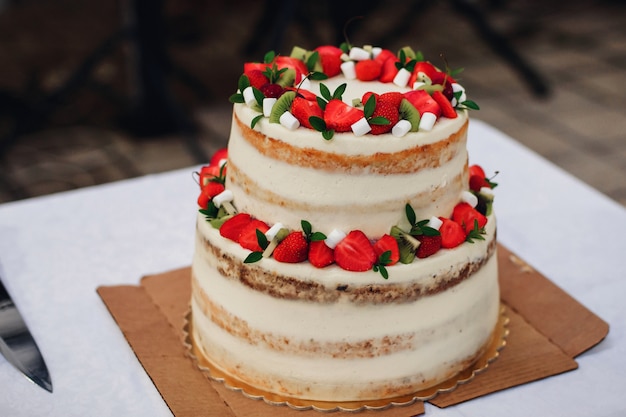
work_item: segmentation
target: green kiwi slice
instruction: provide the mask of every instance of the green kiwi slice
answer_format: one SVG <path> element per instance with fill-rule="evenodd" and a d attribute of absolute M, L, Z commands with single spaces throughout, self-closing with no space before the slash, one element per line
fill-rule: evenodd
<path fill-rule="evenodd" d="M 281 95 L 273 106 L 270 114 L 269 119 L 270 123 L 280 123 L 280 118 L 282 114 L 291 109 L 291 106 L 296 94 L 294 91 L 286 91 Z"/>
<path fill-rule="evenodd" d="M 402 99 L 399 109 L 400 117 L 402 119 L 408 120 L 411 124 L 410 132 L 414 132 L 418 131 L 419 127 L 420 119 L 420 114 L 418 110 L 406 99 Z"/>

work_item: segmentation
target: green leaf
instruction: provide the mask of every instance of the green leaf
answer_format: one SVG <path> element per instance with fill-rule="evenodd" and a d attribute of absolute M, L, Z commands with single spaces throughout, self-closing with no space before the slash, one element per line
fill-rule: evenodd
<path fill-rule="evenodd" d="M 473 101 L 469 100 L 467 100 L 463 102 L 460 104 L 467 108 L 474 110 L 480 110 L 479 106 Z"/>
<path fill-rule="evenodd" d="M 308 236 L 310 235 L 312 231 L 312 228 L 311 223 L 305 220 L 301 220 L 301 226 L 303 231 L 306 236 Z"/>
<path fill-rule="evenodd" d="M 256 125 L 264 116 L 265 115 L 261 114 L 252 119 L 251 123 L 251 127 L 253 130 Z"/>
<path fill-rule="evenodd" d="M 486 233 L 484 229 L 485 228 L 480 228 L 478 224 L 478 220 L 474 219 L 474 225 L 473 229 L 469 232 L 466 238 L 466 241 L 470 243 L 474 243 L 474 240 L 485 240 L 484 236 L 482 236 Z"/>
<path fill-rule="evenodd" d="M 332 95 L 332 98 L 341 100 L 344 93 L 348 84 L 344 83 L 340 85 L 339 85 Z"/>
<path fill-rule="evenodd" d="M 238 83 L 238 87 L 239 91 L 244 92 L 242 91 L 250 85 L 249 77 L 244 74 L 242 74 L 239 78 Z"/>
<path fill-rule="evenodd" d="M 260 230 L 256 229 L 255 233 L 256 233 L 257 242 L 262 249 L 266 249 L 269 244 L 268 240 L 264 233 Z"/>
<path fill-rule="evenodd" d="M 414 211 L 414 210 L 408 202 L 405 207 L 405 212 L 410 225 L 415 225 L 416 223 L 416 215 Z"/>
<path fill-rule="evenodd" d="M 243 97 L 243 94 L 237 93 L 235 94 L 234 94 L 229 97 L 229 101 L 234 104 L 235 103 L 244 103 L 245 101 Z"/>
<path fill-rule="evenodd" d="M 364 106 L 364 113 L 365 117 L 369 119 L 373 113 L 375 109 L 376 105 L 376 96 L 373 94 L 371 94 L 368 99 Z"/>
<path fill-rule="evenodd" d="M 332 99 L 332 96 L 329 89 L 328 88 L 325 84 L 321 83 L 319 87 L 320 89 L 320 93 L 325 100 L 329 101 Z"/>
<path fill-rule="evenodd" d="M 310 79 L 316 81 L 320 81 L 328 79 L 328 76 L 322 72 L 314 71 L 315 72 L 311 72 L 309 76 Z"/>
<path fill-rule="evenodd" d="M 330 140 L 333 138 L 334 134 L 334 130 L 324 130 L 326 131 L 322 132 L 322 135 L 325 140 Z"/>
<path fill-rule="evenodd" d="M 275 52 L 273 51 L 268 51 L 264 56 L 264 63 L 268 64 L 272 62 L 275 58 Z"/>
<path fill-rule="evenodd" d="M 316 100 L 318 104 L 322 110 L 325 110 L 327 103 L 327 101 L 322 98 L 323 97 L 316 96 Z"/>
<path fill-rule="evenodd" d="M 311 234 L 310 240 L 313 241 L 321 241 L 326 239 L 327 237 L 324 233 L 320 232 L 315 232 Z"/>
<path fill-rule="evenodd" d="M 265 97 L 263 93 L 258 89 L 256 87 L 252 87 L 252 90 L 256 101 L 258 105 L 262 108 L 263 104 L 263 101 Z"/>
<path fill-rule="evenodd" d="M 311 71 L 315 68 L 315 64 L 318 62 L 319 58 L 319 52 L 316 51 L 310 55 L 306 62 L 306 65 L 309 70 L 310 71 Z"/>
<path fill-rule="evenodd" d="M 317 116 L 312 116 L 310 117 L 309 118 L 309 122 L 314 129 L 320 132 L 323 132 L 327 130 L 327 127 L 325 121 L 321 118 Z"/>
<path fill-rule="evenodd" d="M 245 258 L 244 263 L 254 263 L 260 261 L 263 257 L 263 253 L 261 252 L 252 252 Z"/>
<path fill-rule="evenodd" d="M 382 116 L 378 116 L 370 119 L 367 121 L 371 124 L 378 125 L 389 125 L 390 123 L 390 121 L 386 118 Z"/>
<path fill-rule="evenodd" d="M 379 272 L 384 279 L 388 279 L 389 275 L 387 270 L 385 266 L 383 265 L 374 265 L 373 269 L 375 272 Z"/>

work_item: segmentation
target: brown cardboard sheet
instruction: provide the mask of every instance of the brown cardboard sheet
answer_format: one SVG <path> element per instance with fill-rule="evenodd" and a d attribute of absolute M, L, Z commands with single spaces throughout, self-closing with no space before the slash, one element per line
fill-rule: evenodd
<path fill-rule="evenodd" d="M 243 417 L 283 417 L 321 415 L 317 410 L 297 411 L 285 406 L 274 406 L 247 397 L 207 378 L 187 355 L 187 350 L 183 343 L 183 327 L 190 296 L 189 267 L 141 278 L 139 286 L 115 286 L 98 288 L 98 292 L 149 376 L 176 417 L 197 416 Z M 498 252 L 502 303 L 507 306 L 509 335 L 504 348 L 495 362 L 471 381 L 458 387 L 452 392 L 440 394 L 429 402 L 439 407 L 447 407 L 501 390 L 576 369 L 575 357 L 600 342 L 608 332 L 608 324 L 594 314 L 500 244 Z M 424 405 L 420 401 L 406 407 L 393 407 L 380 411 L 362 411 L 359 416 L 406 417 L 424 414 Z"/>

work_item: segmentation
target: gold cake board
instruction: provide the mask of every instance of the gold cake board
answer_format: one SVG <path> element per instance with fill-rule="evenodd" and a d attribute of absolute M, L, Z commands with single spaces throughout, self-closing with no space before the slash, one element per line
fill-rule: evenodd
<path fill-rule="evenodd" d="M 156 387 L 175 416 L 256 417 L 302 417 L 321 414 L 312 409 L 300 411 L 290 407 L 270 405 L 263 401 L 255 401 L 207 377 L 188 355 L 185 340 L 184 324 L 190 297 L 190 267 L 143 277 L 137 286 L 132 285 L 99 287 L 97 291 Z M 442 392 L 427 401 L 439 407 L 446 407 L 515 386 L 576 369 L 575 357 L 599 343 L 608 333 L 609 325 L 500 244 L 498 250 L 501 296 L 508 320 L 506 346 L 487 370 L 474 376 L 470 382 L 459 385 L 450 392 Z M 417 400 L 403 407 L 391 407 L 380 410 L 362 410 L 359 415 L 374 415 L 382 417 L 406 417 L 424 414 L 423 400 Z"/>

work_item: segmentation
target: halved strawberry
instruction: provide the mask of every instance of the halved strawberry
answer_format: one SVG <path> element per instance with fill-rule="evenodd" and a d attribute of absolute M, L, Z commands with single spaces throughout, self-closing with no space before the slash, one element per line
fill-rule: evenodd
<path fill-rule="evenodd" d="M 398 243 L 395 238 L 385 233 L 379 240 L 375 242 L 373 246 L 377 256 L 377 259 L 381 260 L 380 259 L 383 254 L 388 251 L 390 252 L 389 261 L 385 266 L 390 266 L 395 264 L 399 261 L 400 257 L 399 248 Z"/>
<path fill-rule="evenodd" d="M 371 129 L 371 134 L 375 135 L 387 133 L 391 131 L 393 127 L 399 120 L 399 111 L 398 106 L 394 105 L 392 101 L 385 101 L 380 99 L 376 101 L 376 106 L 372 114 L 372 118 L 381 117 L 387 120 L 389 124 L 378 124 L 370 123 Z"/>
<path fill-rule="evenodd" d="M 437 252 L 442 246 L 442 239 L 441 235 L 437 235 L 431 236 L 422 235 L 417 237 L 417 238 L 421 243 L 416 252 L 416 256 L 419 258 L 425 258 L 430 256 Z"/>
<path fill-rule="evenodd" d="M 309 249 L 308 258 L 309 262 L 314 266 L 318 268 L 322 268 L 328 266 L 334 262 L 334 250 L 328 247 L 322 239 L 318 241 L 311 241 L 309 245 Z"/>
<path fill-rule="evenodd" d="M 276 56 L 274 61 L 279 69 L 286 68 L 291 68 L 295 70 L 296 74 L 295 81 L 299 83 L 302 77 L 308 73 L 308 69 L 305 63 L 299 59 L 287 56 Z"/>
<path fill-rule="evenodd" d="M 431 80 L 432 84 L 450 84 L 456 81 L 444 72 L 441 71 L 437 68 L 431 63 L 427 61 L 421 61 L 417 62 L 415 66 L 409 81 L 409 85 L 412 86 L 415 81 L 420 79 L 420 73 L 422 73 Z"/>
<path fill-rule="evenodd" d="M 326 105 L 323 117 L 328 130 L 333 130 L 337 132 L 346 132 L 351 131 L 351 126 L 359 120 L 364 117 L 363 110 L 350 106 L 344 102 L 338 99 L 331 99 Z"/>
<path fill-rule="evenodd" d="M 209 201 L 213 199 L 217 195 L 224 191 L 225 189 L 224 185 L 219 182 L 209 181 L 202 187 L 201 192 L 198 198 L 197 202 L 200 207 L 206 209 Z"/>
<path fill-rule="evenodd" d="M 341 56 L 343 52 L 340 48 L 330 45 L 322 45 L 314 49 L 318 52 L 320 58 L 320 62 L 322 66 L 322 71 L 329 77 L 333 77 L 342 72 L 340 67 L 342 63 Z"/>
<path fill-rule="evenodd" d="M 263 250 L 259 244 L 257 239 L 256 230 L 260 230 L 263 234 L 269 230 L 269 226 L 264 222 L 257 219 L 253 219 L 244 227 L 240 233 L 238 240 L 239 243 L 242 247 L 250 250 L 259 252 Z"/>
<path fill-rule="evenodd" d="M 435 114 L 438 118 L 441 114 L 441 108 L 437 102 L 424 90 L 412 90 L 404 93 L 405 98 L 420 112 L 422 116 L 425 112 L 429 112 Z"/>
<path fill-rule="evenodd" d="M 475 224 L 475 219 L 478 223 L 478 227 L 482 228 L 486 225 L 487 221 L 487 217 L 482 214 L 468 203 L 463 202 L 458 204 L 454 207 L 453 212 L 451 219 L 456 222 L 462 226 L 464 230 L 466 235 L 473 229 Z"/>
<path fill-rule="evenodd" d="M 362 231 L 355 230 L 348 233 L 346 237 L 337 244 L 334 251 L 335 262 L 343 269 L 357 272 L 366 271 L 372 269 L 377 260 L 377 255 L 372 245 L 367 237 Z"/>
<path fill-rule="evenodd" d="M 396 63 L 400 61 L 398 60 L 395 56 L 391 58 L 384 61 L 382 65 L 381 72 L 378 80 L 383 83 L 389 83 L 393 81 L 399 71 L 400 70 L 396 67 Z"/>
<path fill-rule="evenodd" d="M 299 121 L 301 125 L 308 128 L 312 128 L 309 118 L 313 116 L 323 118 L 323 112 L 319 105 L 316 101 L 307 100 L 301 97 L 295 97 L 292 103 L 291 112 L 295 118 Z"/>
<path fill-rule="evenodd" d="M 378 61 L 371 59 L 365 59 L 367 60 L 358 61 L 355 65 L 355 71 L 357 79 L 363 81 L 372 81 L 378 79 L 381 73 L 382 69 L 382 63 Z"/>
<path fill-rule="evenodd" d="M 374 59 L 382 63 L 386 62 L 388 59 L 392 59 L 397 60 L 396 54 L 390 50 L 388 49 L 382 49 L 381 51 Z"/>
<path fill-rule="evenodd" d="M 225 221 L 223 225 L 219 229 L 221 236 L 236 242 L 238 242 L 240 234 L 245 226 L 253 220 L 250 215 L 246 213 L 238 213 L 231 218 Z"/>
<path fill-rule="evenodd" d="M 201 188 L 208 183 L 220 175 L 220 167 L 216 164 L 214 165 L 210 165 L 204 166 L 200 169 L 199 178 L 199 184 Z"/>
<path fill-rule="evenodd" d="M 266 70 L 267 69 L 269 65 L 267 63 L 259 62 L 245 62 L 243 70 L 244 74 L 248 73 L 254 70 L 258 70 L 262 72 Z"/>
<path fill-rule="evenodd" d="M 276 261 L 286 263 L 298 263 L 307 260 L 308 256 L 308 248 L 309 244 L 301 231 L 293 231 L 286 236 L 277 246 L 274 250 L 273 256 Z"/>
<path fill-rule="evenodd" d="M 256 68 L 244 73 L 249 79 L 250 85 L 258 89 L 261 89 L 261 87 L 269 82 L 268 77 L 264 74 L 262 70 Z"/>
<path fill-rule="evenodd" d="M 489 182 L 486 178 L 479 175 L 471 175 L 470 178 L 469 182 L 469 186 L 472 191 L 479 192 L 481 188 L 485 187 L 487 188 L 491 188 L 491 186 Z"/>
<path fill-rule="evenodd" d="M 219 167 L 221 161 L 227 159 L 228 153 L 228 149 L 226 148 L 222 148 L 218 150 L 212 155 L 212 156 L 210 160 L 210 165 Z"/>
<path fill-rule="evenodd" d="M 449 118 L 456 118 L 457 114 L 451 103 L 441 91 L 433 91 L 432 97 L 440 106 L 442 112 L 442 116 Z"/>
<path fill-rule="evenodd" d="M 472 165 L 467 169 L 469 169 L 469 173 L 470 177 L 473 175 L 477 175 L 483 178 L 487 177 L 483 169 L 480 165 Z"/>
<path fill-rule="evenodd" d="M 440 220 L 443 222 L 439 230 L 441 237 L 441 244 L 443 248 L 453 248 L 458 246 L 465 241 L 466 235 L 464 230 L 459 223 L 447 218 L 440 217 Z"/>

